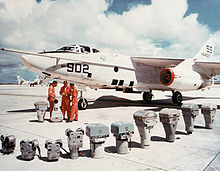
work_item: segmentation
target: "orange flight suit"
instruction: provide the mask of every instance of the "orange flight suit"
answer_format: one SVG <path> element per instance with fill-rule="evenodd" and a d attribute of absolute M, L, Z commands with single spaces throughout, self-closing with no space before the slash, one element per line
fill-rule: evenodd
<path fill-rule="evenodd" d="M 71 110 L 70 105 L 70 97 L 71 93 L 70 88 L 67 84 L 67 86 L 62 86 L 60 90 L 60 95 L 62 95 L 61 109 L 63 116 L 63 120 L 65 117 L 65 113 L 67 110 L 67 117 L 69 118 Z"/>
<path fill-rule="evenodd" d="M 72 119 L 77 120 L 78 120 L 78 90 L 74 87 L 75 88 L 71 88 L 72 103 L 71 112 L 69 120 L 72 121 L 74 120 Z"/>
<path fill-rule="evenodd" d="M 48 99 L 50 106 L 50 118 L 52 115 L 52 113 L 54 105 L 54 100 L 56 99 L 55 90 L 53 86 L 51 84 L 48 90 Z"/>

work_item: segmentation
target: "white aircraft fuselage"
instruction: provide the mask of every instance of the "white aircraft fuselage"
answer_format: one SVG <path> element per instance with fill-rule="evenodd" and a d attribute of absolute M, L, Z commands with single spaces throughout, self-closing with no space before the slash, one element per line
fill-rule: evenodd
<path fill-rule="evenodd" d="M 140 63 L 133 61 L 131 57 L 127 56 L 106 54 L 101 52 L 97 53 L 73 53 L 68 51 L 66 52 L 48 52 L 40 53 L 44 55 L 56 57 L 58 58 L 47 58 L 39 56 L 31 55 L 25 55 L 21 57 L 22 61 L 27 68 L 39 74 L 43 74 L 46 76 L 50 76 L 54 78 L 65 80 L 78 84 L 88 86 L 94 89 L 110 89 L 123 88 L 121 89 L 131 88 L 135 91 L 139 91 L 141 92 L 153 90 L 161 90 L 165 91 L 170 90 L 186 91 L 197 90 L 208 86 L 212 83 L 207 79 L 202 79 L 200 74 L 196 70 L 193 66 L 195 62 L 191 59 L 187 59 L 181 63 L 187 66 L 187 69 L 180 66 L 175 68 L 171 68 L 175 73 L 174 80 L 172 85 L 166 85 L 161 82 L 160 74 L 164 67 L 156 67 L 144 65 Z"/>
<path fill-rule="evenodd" d="M 102 53 L 88 53 L 82 54 L 78 53 L 66 52 L 52 53 L 48 52 L 42 54 L 50 56 L 52 55 L 57 57 L 59 59 L 51 58 L 46 58 L 38 56 L 30 55 L 21 56 L 22 61 L 27 68 L 37 73 L 43 74 L 46 76 L 50 76 L 54 78 L 65 80 L 78 84 L 88 86 L 93 89 L 106 88 L 129 87 L 130 82 L 137 84 L 137 81 L 135 75 L 135 69 L 132 65 L 132 62 L 127 57 L 123 56 L 118 57 L 118 56 L 109 55 Z M 118 81 L 112 81 L 116 79 Z"/>

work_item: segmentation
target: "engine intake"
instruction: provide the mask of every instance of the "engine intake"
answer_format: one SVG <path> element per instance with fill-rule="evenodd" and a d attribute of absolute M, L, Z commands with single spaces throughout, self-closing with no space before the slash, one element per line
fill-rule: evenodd
<path fill-rule="evenodd" d="M 169 68 L 167 68 L 163 69 L 160 73 L 160 81 L 163 85 L 167 86 L 171 85 L 174 80 L 175 75 L 174 74 L 173 70 Z"/>

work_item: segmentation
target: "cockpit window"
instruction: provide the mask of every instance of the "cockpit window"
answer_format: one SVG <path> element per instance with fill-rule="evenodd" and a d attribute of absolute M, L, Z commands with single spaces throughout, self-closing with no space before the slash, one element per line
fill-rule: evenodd
<path fill-rule="evenodd" d="M 92 48 L 93 53 L 99 53 L 99 50 L 93 48 L 93 50 Z"/>
<path fill-rule="evenodd" d="M 76 47 L 66 46 L 63 47 L 59 49 L 56 50 L 58 51 L 67 51 L 76 52 Z"/>
<path fill-rule="evenodd" d="M 96 49 L 92 48 L 88 47 L 90 46 L 78 45 L 73 45 L 71 46 L 65 46 L 56 50 L 57 51 L 73 52 L 76 53 L 99 53 L 100 51 Z"/>
<path fill-rule="evenodd" d="M 86 46 L 80 45 L 81 51 L 83 53 L 90 53 L 90 47 Z"/>

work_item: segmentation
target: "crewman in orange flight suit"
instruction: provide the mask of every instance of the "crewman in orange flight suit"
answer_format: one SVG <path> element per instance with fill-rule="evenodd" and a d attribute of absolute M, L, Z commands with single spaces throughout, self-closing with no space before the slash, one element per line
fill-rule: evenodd
<path fill-rule="evenodd" d="M 71 123 L 74 119 L 74 121 L 78 121 L 78 91 L 74 86 L 74 84 L 70 84 L 71 92 L 72 99 L 72 103 L 71 112 L 69 120 Z"/>
<path fill-rule="evenodd" d="M 70 105 L 70 98 L 71 92 L 70 85 L 69 87 L 67 81 L 65 81 L 63 82 L 64 86 L 61 87 L 60 92 L 61 97 L 62 95 L 61 110 L 63 115 L 63 119 L 65 119 L 65 113 L 67 110 L 67 118 L 69 119 L 70 114 L 71 110 Z"/>
<path fill-rule="evenodd" d="M 50 106 L 50 119 L 52 117 L 52 113 L 54 105 L 54 102 L 56 98 L 55 92 L 55 88 L 57 85 L 58 84 L 57 81 L 53 81 L 48 90 L 48 99 Z"/>

